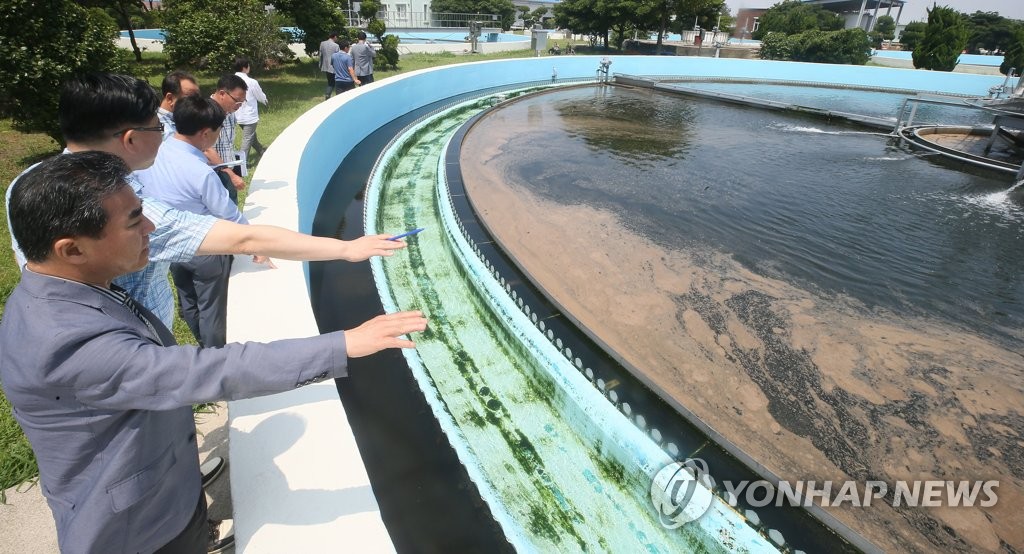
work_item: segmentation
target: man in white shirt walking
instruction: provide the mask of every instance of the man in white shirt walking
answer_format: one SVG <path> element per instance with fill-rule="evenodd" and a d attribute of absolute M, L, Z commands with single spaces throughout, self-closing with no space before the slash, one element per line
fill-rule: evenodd
<path fill-rule="evenodd" d="M 233 67 L 236 75 L 246 82 L 248 87 L 244 102 L 234 115 L 242 131 L 241 151 L 248 160 L 250 148 L 255 148 L 257 155 L 262 156 L 265 149 L 258 139 L 256 132 L 259 119 L 258 110 L 258 102 L 268 106 L 268 99 L 257 81 L 249 76 L 251 67 L 250 60 L 244 56 L 235 58 Z"/>

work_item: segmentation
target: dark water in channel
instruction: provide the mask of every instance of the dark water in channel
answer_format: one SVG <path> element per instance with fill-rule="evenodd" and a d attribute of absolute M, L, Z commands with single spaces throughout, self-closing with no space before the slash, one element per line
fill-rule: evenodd
<path fill-rule="evenodd" d="M 669 248 L 717 249 L 756 272 L 825 294 L 842 293 L 871 308 L 880 307 L 900 314 L 936 317 L 1006 343 L 1019 343 L 1024 322 L 1024 207 L 1005 197 L 1012 177 L 953 167 L 894 143 L 889 137 L 847 126 L 830 126 L 820 120 L 615 87 L 570 89 L 523 100 L 504 112 L 526 118 L 532 131 L 519 135 L 504 148 L 521 160 L 514 170 L 533 192 L 563 204 L 586 204 L 615 211 L 630 228 Z"/>

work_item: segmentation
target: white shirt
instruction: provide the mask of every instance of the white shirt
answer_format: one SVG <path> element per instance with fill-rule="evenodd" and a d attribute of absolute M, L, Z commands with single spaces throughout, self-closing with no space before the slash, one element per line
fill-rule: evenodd
<path fill-rule="evenodd" d="M 236 75 L 243 79 L 246 83 L 248 87 L 245 100 L 241 107 L 234 114 L 238 124 L 253 124 L 259 121 L 257 102 L 268 105 L 268 99 L 257 81 L 249 76 L 244 72 L 236 72 Z"/>

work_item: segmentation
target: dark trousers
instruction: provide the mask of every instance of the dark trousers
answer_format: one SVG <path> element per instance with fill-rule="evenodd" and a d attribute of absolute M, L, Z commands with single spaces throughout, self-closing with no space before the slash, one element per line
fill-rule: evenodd
<path fill-rule="evenodd" d="M 220 347 L 226 345 L 226 322 L 228 283 L 233 257 L 228 255 L 215 255 L 213 256 L 197 256 L 188 262 L 172 264 L 170 271 L 178 293 L 182 317 L 199 343 L 204 347 Z"/>
<path fill-rule="evenodd" d="M 236 204 L 238 203 L 238 191 L 234 186 L 229 176 L 224 171 L 220 170 L 215 172 L 222 183 L 222 184 L 227 191 L 230 199 Z M 240 173 L 233 168 L 231 170 L 238 174 Z"/>
<path fill-rule="evenodd" d="M 322 72 L 325 74 L 327 81 L 327 87 L 325 93 L 325 100 L 330 98 L 335 88 L 335 74 L 332 70 L 332 72 Z"/>
<path fill-rule="evenodd" d="M 205 554 L 208 548 L 210 533 L 210 526 L 208 520 L 208 512 L 205 494 L 201 491 L 196 509 L 191 519 L 182 532 L 168 543 L 156 551 L 155 554 Z"/>
<path fill-rule="evenodd" d="M 369 74 L 367 75 L 362 75 L 358 76 L 359 80 L 361 81 L 362 85 L 366 85 L 371 83 L 374 82 L 374 78 L 373 74 Z"/>
<path fill-rule="evenodd" d="M 335 93 L 338 94 L 354 89 L 355 85 L 354 81 L 344 81 L 336 80 L 335 89 Z"/>

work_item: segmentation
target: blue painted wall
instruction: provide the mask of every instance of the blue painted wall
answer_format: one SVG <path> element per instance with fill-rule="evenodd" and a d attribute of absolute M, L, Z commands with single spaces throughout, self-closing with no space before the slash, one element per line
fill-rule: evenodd
<path fill-rule="evenodd" d="M 383 80 L 337 101 L 338 106 L 311 135 L 301 157 L 297 183 L 301 231 L 310 233 L 314 214 L 327 183 L 343 159 L 354 146 L 379 127 L 406 112 L 443 99 L 472 91 L 534 81 L 550 81 L 553 69 L 557 70 L 559 78 L 594 77 L 601 57 L 589 56 L 561 56 L 472 63 L 419 71 Z M 612 56 L 611 72 L 635 75 L 671 75 L 771 79 L 882 87 L 985 96 L 990 87 L 1002 84 L 1004 77 L 890 68 L 736 59 L 654 56 Z"/>

